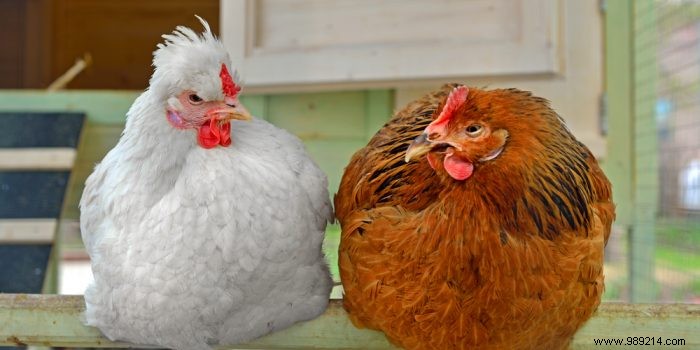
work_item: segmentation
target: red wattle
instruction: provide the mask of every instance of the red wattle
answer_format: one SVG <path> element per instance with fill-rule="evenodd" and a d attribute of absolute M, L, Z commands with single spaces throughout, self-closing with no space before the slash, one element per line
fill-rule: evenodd
<path fill-rule="evenodd" d="M 230 130 L 230 123 L 226 122 L 221 125 L 213 118 L 201 124 L 198 130 L 198 144 L 205 149 L 215 148 L 218 144 L 224 147 L 231 145 Z"/>
<path fill-rule="evenodd" d="M 227 121 L 221 125 L 220 134 L 220 139 L 219 144 L 224 147 L 230 146 L 231 142 L 231 136 L 230 138 L 231 130 L 231 126 L 230 122 Z"/>
<path fill-rule="evenodd" d="M 432 153 L 428 153 L 427 158 L 429 164 L 432 169 L 435 170 L 438 163 L 438 161 Z"/>
<path fill-rule="evenodd" d="M 456 180 L 460 181 L 465 180 L 471 176 L 473 172 L 474 168 L 472 163 L 458 156 L 451 154 L 447 154 L 444 160 L 444 167 L 450 176 Z"/>

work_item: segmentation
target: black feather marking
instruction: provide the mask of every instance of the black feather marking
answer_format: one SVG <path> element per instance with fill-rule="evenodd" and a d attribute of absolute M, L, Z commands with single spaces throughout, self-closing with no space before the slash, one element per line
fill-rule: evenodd
<path fill-rule="evenodd" d="M 391 148 L 388 152 L 389 154 L 394 155 L 404 152 L 408 149 L 409 145 L 409 143 L 400 143 L 395 146 Z"/>
<path fill-rule="evenodd" d="M 548 222 L 547 225 L 547 229 L 545 232 L 545 238 L 551 240 L 555 238 L 558 234 L 556 227 L 550 222 Z"/>
<path fill-rule="evenodd" d="M 541 219 L 538 213 L 531 207 L 527 201 L 523 198 L 523 203 L 524 201 L 525 206 L 536 225 L 538 229 L 538 232 L 542 233 L 543 232 L 543 228 Z"/>
<path fill-rule="evenodd" d="M 481 196 L 482 200 L 486 203 L 488 207 L 493 208 L 494 206 L 494 199 L 488 191 L 483 191 L 485 192 L 481 192 Z"/>
<path fill-rule="evenodd" d="M 576 226 L 573 218 L 571 212 L 570 212 L 568 207 L 563 201 L 560 196 L 553 192 L 549 192 L 549 194 L 552 199 L 559 209 L 561 214 L 563 215 L 569 224 L 569 225 L 572 230 L 576 229 Z"/>
<path fill-rule="evenodd" d="M 579 203 L 583 202 L 583 199 L 578 191 L 570 185 L 570 182 L 564 181 L 559 183 L 561 192 L 565 194 L 570 204 L 575 205 L 580 209 Z M 571 213 L 575 216 L 574 218 L 577 224 L 581 223 L 582 219 L 580 210 L 578 210 Z"/>
<path fill-rule="evenodd" d="M 502 229 L 501 229 L 499 233 L 500 241 L 502 245 L 506 245 L 508 242 L 508 235 L 506 231 Z"/>
<path fill-rule="evenodd" d="M 381 168 L 376 170 L 370 175 L 369 180 L 370 182 L 374 180 L 378 177 L 384 172 L 383 168 Z"/>
<path fill-rule="evenodd" d="M 427 109 L 418 113 L 419 116 L 424 117 L 428 117 L 432 116 L 435 112 L 437 110 L 433 109 Z"/>
<path fill-rule="evenodd" d="M 546 208 L 547 212 L 551 212 L 552 210 L 552 208 L 547 198 L 544 194 L 532 187 L 530 187 L 530 191 L 538 196 L 541 202 Z"/>
<path fill-rule="evenodd" d="M 588 192 L 592 189 L 584 184 L 579 184 L 573 179 L 573 175 L 569 172 L 560 172 L 558 173 L 552 172 L 553 174 L 557 174 L 561 177 L 558 181 L 548 176 L 541 177 L 548 183 L 553 190 L 548 192 L 553 201 L 557 201 L 552 196 L 553 191 L 558 191 L 567 194 L 566 197 L 575 208 L 576 220 L 576 225 L 583 225 L 588 228 L 590 225 L 590 212 L 586 198 L 591 198 L 591 196 L 586 197 L 582 191 Z M 559 165 L 555 163 L 551 164 L 554 168 L 561 169 Z M 588 176 L 583 176 L 584 182 L 588 183 Z M 562 204 L 563 202 L 560 196 L 556 196 Z M 561 205 L 557 204 L 558 208 Z"/>
<path fill-rule="evenodd" d="M 376 192 L 383 192 L 388 187 L 396 180 L 402 177 L 402 173 L 399 172 L 395 174 L 386 178 L 379 186 L 376 190 Z"/>

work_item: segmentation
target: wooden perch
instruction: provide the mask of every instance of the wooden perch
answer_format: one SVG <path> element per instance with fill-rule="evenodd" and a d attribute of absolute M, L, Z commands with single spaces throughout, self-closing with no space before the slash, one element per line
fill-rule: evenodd
<path fill-rule="evenodd" d="M 78 58 L 74 64 L 67 71 L 48 86 L 47 91 L 56 91 L 62 89 L 79 74 L 92 63 L 92 57 L 89 53 L 85 53 L 83 58 Z"/>
<path fill-rule="evenodd" d="M 81 320 L 81 314 L 84 310 L 83 296 L 0 294 L 0 345 L 33 345 L 63 347 L 93 347 L 128 348 L 137 346 L 132 344 L 112 342 L 102 336 L 96 328 L 84 326 Z M 686 345 L 678 348 L 700 348 L 700 305 L 664 304 L 620 304 L 606 303 L 601 305 L 597 313 L 575 337 L 573 349 L 595 349 L 593 338 L 660 337 L 664 339 L 683 339 Z M 381 332 L 354 328 L 338 300 L 332 300 L 328 309 L 321 317 L 272 334 L 247 344 L 223 347 L 219 349 L 393 349 Z M 645 346 L 644 349 L 668 348 L 670 346 Z"/>

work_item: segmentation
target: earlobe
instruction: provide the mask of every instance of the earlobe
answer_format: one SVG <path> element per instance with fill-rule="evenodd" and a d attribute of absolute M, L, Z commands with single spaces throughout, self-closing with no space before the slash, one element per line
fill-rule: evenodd
<path fill-rule="evenodd" d="M 509 134 L 507 130 L 503 129 L 501 129 L 494 131 L 493 134 L 496 138 L 498 141 L 498 147 L 501 148 L 504 146 L 509 136 Z"/>
<path fill-rule="evenodd" d="M 171 125 L 176 128 L 180 129 L 184 129 L 186 128 L 184 119 L 183 119 L 177 111 L 169 109 L 167 109 L 166 112 L 166 118 Z"/>
<path fill-rule="evenodd" d="M 509 135 L 508 130 L 500 129 L 493 132 L 493 136 L 494 136 L 496 140 L 496 144 L 493 150 L 489 154 L 478 160 L 481 162 L 489 161 L 494 159 L 498 157 L 502 152 L 504 148 Z"/>

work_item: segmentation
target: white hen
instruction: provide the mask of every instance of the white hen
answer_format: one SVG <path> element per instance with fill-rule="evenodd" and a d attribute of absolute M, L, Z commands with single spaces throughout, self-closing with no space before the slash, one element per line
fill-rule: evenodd
<path fill-rule="evenodd" d="M 98 327 L 109 339 L 181 349 L 209 349 L 211 345 L 240 343 L 318 316 L 327 306 L 332 282 L 321 248 L 326 224 L 332 214 L 325 176 L 309 157 L 296 137 L 262 120 L 251 118 L 238 102 L 238 86 L 228 72 L 231 62 L 223 46 L 212 34 L 207 23 L 202 20 L 205 30 L 201 36 L 186 27 L 178 27 L 154 53 L 155 71 L 150 81 L 150 88 L 139 97 L 128 112 L 126 126 L 121 138 L 88 179 L 80 205 L 82 236 L 91 259 L 95 280 L 85 292 L 87 324 Z"/>

